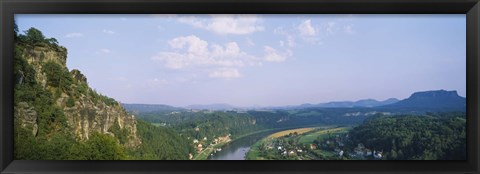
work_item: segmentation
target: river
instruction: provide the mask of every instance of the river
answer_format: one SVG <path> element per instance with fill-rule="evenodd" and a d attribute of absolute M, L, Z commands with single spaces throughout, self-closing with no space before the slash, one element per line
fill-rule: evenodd
<path fill-rule="evenodd" d="M 274 130 L 270 131 L 262 132 L 246 136 L 233 141 L 222 147 L 222 150 L 215 153 L 209 157 L 209 160 L 245 160 L 245 156 L 248 151 L 249 151 L 251 146 L 256 142 L 269 135 L 278 131 L 279 130 Z"/>

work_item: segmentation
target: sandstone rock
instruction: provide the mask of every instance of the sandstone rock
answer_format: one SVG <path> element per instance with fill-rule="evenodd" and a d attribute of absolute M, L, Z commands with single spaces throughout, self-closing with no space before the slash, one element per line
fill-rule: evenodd
<path fill-rule="evenodd" d="M 79 70 L 75 69 L 74 68 L 71 72 L 71 73 L 73 76 L 73 78 L 79 82 L 87 84 L 87 79 Z"/>
<path fill-rule="evenodd" d="M 21 102 L 17 104 L 17 106 L 13 109 L 15 110 L 14 115 L 14 116 L 20 123 L 20 124 L 23 128 L 30 129 L 32 130 L 32 134 L 35 136 L 37 135 L 38 131 L 37 117 L 37 113 L 34 109 L 34 108 L 29 106 L 26 102 Z"/>
<path fill-rule="evenodd" d="M 127 141 L 123 146 L 130 147 L 136 147 L 141 144 L 141 139 L 137 136 L 136 121 L 134 116 L 128 114 L 120 104 L 108 105 L 100 100 L 96 99 L 92 91 L 89 90 L 83 94 L 72 96 L 63 91 L 55 103 L 60 108 L 64 111 L 68 124 L 74 131 L 76 138 L 80 141 L 88 140 L 94 132 L 98 132 L 115 137 L 113 133 L 108 131 L 115 123 L 122 129 L 128 129 Z M 52 61 L 59 64 L 64 68 L 66 68 L 67 49 L 61 47 L 54 49 L 50 47 L 40 46 L 36 46 L 32 48 L 25 48 L 23 57 L 27 58 L 27 62 L 33 66 L 36 72 L 36 79 L 45 89 L 50 91 L 54 94 L 56 89 L 47 86 L 47 78 L 42 69 L 42 63 L 48 61 Z M 32 129 L 32 133 L 36 134 L 38 130 L 37 119 L 37 114 L 33 108 L 28 106 L 26 102 L 21 102 L 15 109 L 15 118 L 18 118 L 23 127 Z M 77 82 L 87 84 L 87 78 L 78 70 L 74 69 L 70 73 Z M 66 103 L 70 97 L 75 99 L 74 106 L 68 108 Z M 69 88 L 75 89 L 76 85 L 74 84 Z"/>

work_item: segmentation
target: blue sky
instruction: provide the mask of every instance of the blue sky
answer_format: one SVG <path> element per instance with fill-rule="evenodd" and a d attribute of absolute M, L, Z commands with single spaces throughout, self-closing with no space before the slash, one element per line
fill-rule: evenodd
<path fill-rule="evenodd" d="M 45 36 L 55 38 L 68 49 L 67 65 L 69 69 L 78 69 L 87 76 L 89 85 L 98 91 L 125 103 L 144 103 L 183 106 L 194 104 L 226 103 L 238 106 L 273 106 L 348 100 L 371 99 L 384 100 L 391 97 L 405 99 L 414 92 L 440 89 L 455 90 L 463 97 L 466 92 L 466 19 L 464 14 L 452 15 L 16 15 L 16 21 L 21 32 L 33 26 L 41 30 Z"/>

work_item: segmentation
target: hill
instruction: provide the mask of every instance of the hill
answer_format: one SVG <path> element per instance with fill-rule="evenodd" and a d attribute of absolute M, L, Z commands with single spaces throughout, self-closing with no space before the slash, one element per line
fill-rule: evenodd
<path fill-rule="evenodd" d="M 182 111 L 186 110 L 186 109 L 178 107 L 174 107 L 169 105 L 157 104 L 130 104 L 122 103 L 122 106 L 128 111 L 134 113 L 138 113 L 143 112 L 141 113 L 150 112 L 167 112 L 178 111 Z"/>
<path fill-rule="evenodd" d="M 318 104 L 317 107 L 327 107 L 331 108 L 348 107 L 374 107 L 391 104 L 398 102 L 399 100 L 395 98 L 391 98 L 383 101 L 379 101 L 372 99 L 367 99 L 359 100 L 354 102 L 350 101 L 337 101 L 325 103 Z"/>
<path fill-rule="evenodd" d="M 185 108 L 191 109 L 204 110 L 230 110 L 238 108 L 238 107 L 233 106 L 228 104 L 222 103 L 216 103 L 216 104 L 198 105 L 190 105 Z"/>
<path fill-rule="evenodd" d="M 416 109 L 434 111 L 466 111 L 466 98 L 462 97 L 458 95 L 457 91 L 435 90 L 430 91 L 414 92 L 409 98 L 405 99 L 393 104 L 382 106 L 380 106 L 384 108 L 397 109 Z"/>

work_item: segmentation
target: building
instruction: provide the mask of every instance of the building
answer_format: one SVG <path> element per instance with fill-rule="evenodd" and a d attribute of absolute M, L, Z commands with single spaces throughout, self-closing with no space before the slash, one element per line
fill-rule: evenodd
<path fill-rule="evenodd" d="M 373 153 L 372 152 L 370 149 L 366 149 L 366 156 L 372 156 Z"/>
<path fill-rule="evenodd" d="M 289 156 L 295 156 L 297 154 L 292 150 L 291 149 L 288 153 Z"/>
<path fill-rule="evenodd" d="M 197 152 L 201 152 L 203 149 L 203 145 L 202 144 L 198 144 L 197 147 Z"/>
<path fill-rule="evenodd" d="M 374 150 L 374 158 L 376 159 L 380 159 L 384 156 L 382 154 L 384 153 L 377 151 L 375 152 Z"/>

